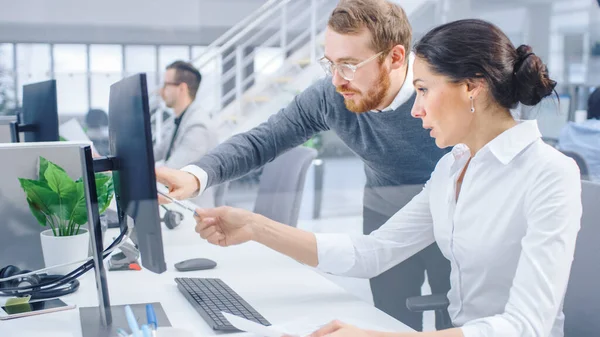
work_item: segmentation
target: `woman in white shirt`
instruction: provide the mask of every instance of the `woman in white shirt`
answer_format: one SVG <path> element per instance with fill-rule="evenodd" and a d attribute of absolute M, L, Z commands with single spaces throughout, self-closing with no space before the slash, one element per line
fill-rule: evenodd
<path fill-rule="evenodd" d="M 579 169 L 574 162 L 542 141 L 535 121 L 517 122 L 509 112 L 518 104 L 535 105 L 544 97 L 551 95 L 556 83 L 549 78 L 546 67 L 526 44 L 515 49 L 505 34 L 492 24 L 479 20 L 461 20 L 437 27 L 424 36 L 415 48 L 414 80 L 417 96 L 412 112 L 413 116 L 422 119 L 424 128 L 430 129 L 438 147 L 454 146 L 453 150 L 439 161 L 423 191 L 379 229 L 369 235 L 314 234 L 284 225 L 247 211 L 227 207 L 209 210 L 198 210 L 196 231 L 211 243 L 226 246 L 254 240 L 307 264 L 333 274 L 369 278 L 385 271 L 436 241 L 452 267 L 449 313 L 455 328 L 434 332 L 412 333 L 387 333 L 362 330 L 340 322 L 333 322 L 312 335 L 359 336 L 487 337 L 506 336 L 535 337 L 563 337 L 562 304 L 568 280 L 581 214 Z"/>

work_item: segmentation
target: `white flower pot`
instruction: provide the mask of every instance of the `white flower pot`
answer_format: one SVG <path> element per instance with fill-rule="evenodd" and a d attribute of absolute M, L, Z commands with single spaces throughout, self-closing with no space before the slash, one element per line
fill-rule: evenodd
<path fill-rule="evenodd" d="M 85 259 L 89 256 L 89 248 L 90 238 L 88 230 L 81 228 L 78 235 L 70 236 L 63 236 L 55 237 L 51 229 L 43 231 L 40 235 L 41 239 L 41 243 L 45 266 L 48 267 L 74 262 Z M 53 269 L 47 272 L 49 274 L 67 274 L 77 267 L 78 265 L 69 266 Z"/>

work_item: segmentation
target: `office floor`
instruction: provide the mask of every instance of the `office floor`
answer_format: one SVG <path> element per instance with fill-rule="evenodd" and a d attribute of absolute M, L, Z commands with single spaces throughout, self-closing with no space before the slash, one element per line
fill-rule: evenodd
<path fill-rule="evenodd" d="M 365 183 L 365 178 L 363 164 L 358 158 L 333 158 L 325 160 L 325 167 L 323 181 L 323 199 L 320 219 L 312 219 L 313 211 L 312 207 L 314 198 L 312 187 L 314 183 L 312 168 L 307 174 L 306 183 L 299 219 L 298 227 L 313 232 L 327 232 L 362 233 L 362 207 L 363 187 Z M 359 298 L 372 304 L 372 298 L 368 280 L 334 276 L 332 275 L 322 274 Z M 227 196 L 227 204 L 252 210 L 254 200 L 256 196 L 256 188 L 249 188 L 229 189 Z M 428 331 L 435 330 L 434 314 L 431 312 L 424 315 L 424 330 Z M 429 286 L 426 281 L 422 289 L 422 294 L 431 294 Z"/>

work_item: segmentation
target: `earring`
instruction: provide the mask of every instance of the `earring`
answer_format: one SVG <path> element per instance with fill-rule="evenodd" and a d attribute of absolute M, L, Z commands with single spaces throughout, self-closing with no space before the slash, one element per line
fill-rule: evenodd
<path fill-rule="evenodd" d="M 471 113 L 474 113 L 475 111 L 473 97 L 471 96 L 469 97 L 471 101 L 471 110 L 470 108 Z"/>

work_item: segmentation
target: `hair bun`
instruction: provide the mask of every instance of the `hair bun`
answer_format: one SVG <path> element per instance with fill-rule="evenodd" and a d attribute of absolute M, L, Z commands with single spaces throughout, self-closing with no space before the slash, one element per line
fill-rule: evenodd
<path fill-rule="evenodd" d="M 543 98 L 552 94 L 557 83 L 549 78 L 547 67 L 537 55 L 533 52 L 531 47 L 527 45 L 521 45 L 516 50 L 516 59 L 514 65 L 514 81 L 515 100 L 525 105 L 535 105 L 540 102 Z"/>

